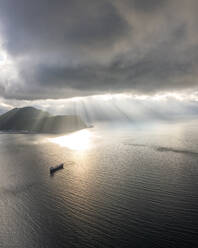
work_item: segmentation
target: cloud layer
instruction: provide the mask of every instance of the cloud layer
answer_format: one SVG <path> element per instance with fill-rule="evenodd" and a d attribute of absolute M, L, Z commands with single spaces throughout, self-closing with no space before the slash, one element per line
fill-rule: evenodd
<path fill-rule="evenodd" d="M 134 92 L 138 94 L 151 94 L 159 92 L 186 90 L 193 92 L 197 90 L 198 42 L 197 28 L 198 20 L 197 16 L 198 4 L 196 0 L 99 0 L 56 0 L 37 0 L 33 1 L 25 0 L 0 0 L 0 96 L 9 99 L 19 99 L 23 100 L 46 99 L 51 98 L 55 99 L 96 94 L 124 92 Z"/>

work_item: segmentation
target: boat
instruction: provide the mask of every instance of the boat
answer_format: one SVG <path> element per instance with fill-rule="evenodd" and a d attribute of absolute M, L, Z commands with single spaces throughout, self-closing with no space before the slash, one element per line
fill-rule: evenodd
<path fill-rule="evenodd" d="M 62 163 L 54 167 L 50 167 L 50 174 L 52 174 L 58 170 L 65 168 L 63 166 L 65 165 Z"/>

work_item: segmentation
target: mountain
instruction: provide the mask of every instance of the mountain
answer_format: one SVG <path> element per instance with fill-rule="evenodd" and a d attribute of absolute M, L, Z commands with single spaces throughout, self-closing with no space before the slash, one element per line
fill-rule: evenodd
<path fill-rule="evenodd" d="M 26 107 L 22 108 L 15 108 L 11 110 L 0 116 L 0 131 L 27 131 L 45 133 L 61 133 L 79 130 L 87 127 L 85 123 L 81 120 L 79 116 L 73 115 L 67 115 L 51 116 L 48 112 L 44 111 L 31 107 Z"/>

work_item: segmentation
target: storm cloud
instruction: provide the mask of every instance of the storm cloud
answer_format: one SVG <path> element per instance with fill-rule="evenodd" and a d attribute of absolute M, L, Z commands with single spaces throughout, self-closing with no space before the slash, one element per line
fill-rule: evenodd
<path fill-rule="evenodd" d="M 120 93 L 129 92 L 137 94 L 153 94 L 161 92 L 180 91 L 197 91 L 198 41 L 197 28 L 198 20 L 197 16 L 198 4 L 196 0 L 149 0 L 82 0 L 37 0 L 33 1 L 25 0 L 0 0 L 0 96 L 6 99 L 19 99 L 23 100 L 68 98 L 76 96 L 83 96 L 108 93 Z"/>

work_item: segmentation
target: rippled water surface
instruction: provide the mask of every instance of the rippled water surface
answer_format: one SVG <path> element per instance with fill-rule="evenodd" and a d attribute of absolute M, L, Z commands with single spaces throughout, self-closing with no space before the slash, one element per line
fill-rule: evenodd
<path fill-rule="evenodd" d="M 194 122 L 183 124 L 179 124 L 133 127 L 107 126 L 99 126 L 61 137 L 42 135 L 16 134 L 0 134 L 0 247 L 6 248 L 19 247 L 40 247 L 44 248 L 67 247 L 152 247 L 198 247 L 198 123 Z M 50 176 L 48 167 L 65 162 L 65 168 Z"/>

